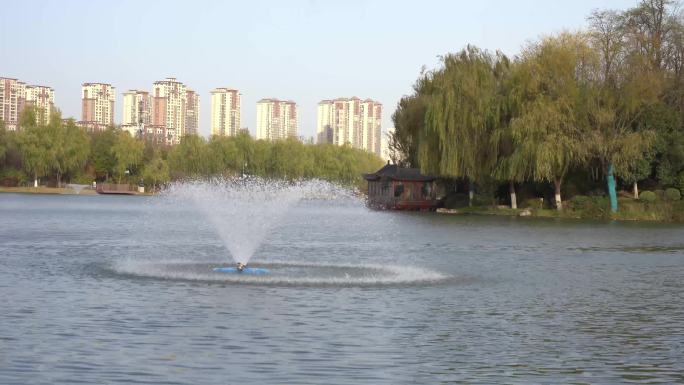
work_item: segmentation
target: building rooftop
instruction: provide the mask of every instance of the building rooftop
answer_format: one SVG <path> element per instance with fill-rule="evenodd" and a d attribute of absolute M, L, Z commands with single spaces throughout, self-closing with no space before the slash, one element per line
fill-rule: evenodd
<path fill-rule="evenodd" d="M 428 175 L 423 175 L 419 168 L 403 168 L 389 163 L 375 173 L 365 174 L 362 176 L 368 181 L 372 181 L 384 179 L 386 180 L 405 181 L 432 181 L 436 179 L 436 177 Z"/>
<path fill-rule="evenodd" d="M 224 87 L 218 87 L 211 91 L 211 93 L 228 92 L 238 92 L 238 90 L 236 89 Z"/>

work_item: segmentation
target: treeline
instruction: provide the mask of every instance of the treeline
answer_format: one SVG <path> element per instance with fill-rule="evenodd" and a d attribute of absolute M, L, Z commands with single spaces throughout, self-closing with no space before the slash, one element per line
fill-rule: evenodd
<path fill-rule="evenodd" d="M 401 99 L 393 116 L 395 131 L 390 138 L 390 150 L 395 161 L 401 164 L 419 167 L 425 172 L 465 181 L 479 193 L 494 197 L 504 189 L 510 192 L 511 207 L 517 207 L 515 190 L 521 187 L 531 189 L 544 183 L 553 188 L 556 208 L 562 208 L 562 193 L 586 194 L 597 187 L 592 181 L 605 184 L 613 211 L 617 211 L 616 185 L 632 189 L 638 195 L 638 182 L 653 188 L 675 187 L 684 190 L 684 139 L 682 128 L 684 113 L 684 24 L 674 2 L 666 0 L 644 0 L 637 7 L 624 11 L 598 10 L 590 15 L 588 30 L 575 33 L 565 32 L 545 37 L 526 45 L 517 56 L 510 58 L 500 52 L 494 53 L 470 46 L 457 53 L 443 56 L 441 68 L 421 73 L 414 86 L 414 93 Z"/>
<path fill-rule="evenodd" d="M 246 133 L 233 137 L 213 137 L 209 140 L 193 135 L 184 137 L 178 145 L 166 146 L 133 137 L 127 132 L 113 127 L 101 132 L 87 133 L 70 120 L 64 122 L 56 110 L 47 125 L 36 125 L 35 109 L 27 108 L 22 113 L 17 132 L 6 130 L 0 119 L 0 180 L 6 184 L 37 185 L 42 182 L 52 182 L 60 187 L 64 181 L 72 183 L 90 184 L 94 181 L 137 184 L 142 183 L 152 189 L 157 189 L 169 181 L 187 178 L 240 175 L 244 174 L 285 179 L 317 178 L 348 185 L 362 186 L 361 174 L 374 171 L 382 166 L 383 161 L 375 155 L 346 146 L 320 145 L 306 145 L 295 139 L 271 142 L 253 139 Z"/>

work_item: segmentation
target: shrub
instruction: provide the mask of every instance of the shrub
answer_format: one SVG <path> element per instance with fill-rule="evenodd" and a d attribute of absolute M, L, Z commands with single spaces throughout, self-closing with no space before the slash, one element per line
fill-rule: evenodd
<path fill-rule="evenodd" d="M 679 190 L 675 188 L 667 188 L 665 191 L 665 199 L 669 201 L 679 201 L 681 198 L 681 194 Z"/>
<path fill-rule="evenodd" d="M 684 193 L 684 171 L 681 171 L 678 175 L 676 182 L 678 184 L 674 187 L 676 187 L 681 191 L 679 192 Z"/>
<path fill-rule="evenodd" d="M 443 206 L 446 208 L 460 208 L 468 206 L 468 198 L 469 200 L 468 194 L 458 193 L 449 193 L 443 200 Z"/>
<path fill-rule="evenodd" d="M 538 209 L 542 209 L 543 207 L 544 201 L 543 203 L 543 198 L 533 198 L 525 200 L 521 206 L 523 208 Z"/>
<path fill-rule="evenodd" d="M 600 196 L 586 196 L 578 195 L 569 200 L 568 208 L 574 211 L 576 216 L 577 215 L 583 218 L 606 218 L 609 214 L 609 202 L 607 198 Z"/>
<path fill-rule="evenodd" d="M 592 199 L 590 197 L 582 195 L 576 195 L 570 199 L 570 208 L 577 210 L 581 210 L 589 205 Z"/>
<path fill-rule="evenodd" d="M 640 193 L 639 198 L 641 200 L 645 202 L 651 203 L 656 201 L 657 197 L 655 193 L 651 191 L 644 191 Z"/>
<path fill-rule="evenodd" d="M 657 189 L 653 191 L 657 198 L 657 200 L 661 200 L 665 199 L 665 191 L 661 189 Z"/>

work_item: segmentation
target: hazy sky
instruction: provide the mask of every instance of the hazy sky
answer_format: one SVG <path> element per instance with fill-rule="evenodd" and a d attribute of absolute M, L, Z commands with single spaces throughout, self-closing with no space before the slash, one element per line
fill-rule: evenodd
<path fill-rule="evenodd" d="M 299 109 L 300 135 L 311 136 L 316 132 L 316 104 L 323 99 L 354 96 L 376 99 L 384 104 L 383 129 L 391 126 L 391 115 L 400 97 L 411 92 L 411 87 L 423 65 L 433 69 L 438 63 L 437 56 L 459 50 L 469 43 L 491 50 L 499 49 L 508 54 L 516 54 L 526 41 L 565 29 L 575 30 L 586 26 L 586 16 L 595 8 L 627 8 L 635 5 L 637 0 L 509 1 L 391 1 L 199 1 L 34 1 L 4 1 L 0 15 L 0 76 L 19 78 L 26 83 L 48 85 L 55 89 L 57 105 L 66 117 L 80 118 L 80 85 L 84 82 L 111 82 L 117 89 L 116 124 L 122 119 L 122 92 L 129 89 L 151 90 L 154 81 L 173 76 L 201 94 L 200 132 L 208 135 L 210 120 L 210 90 L 217 87 L 234 87 L 242 92 L 242 124 L 254 134 L 256 127 L 256 101 L 266 96 L 297 101 Z"/>

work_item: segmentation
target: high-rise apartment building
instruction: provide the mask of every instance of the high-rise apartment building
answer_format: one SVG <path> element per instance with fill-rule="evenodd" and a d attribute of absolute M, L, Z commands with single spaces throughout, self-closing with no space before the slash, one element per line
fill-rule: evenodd
<path fill-rule="evenodd" d="M 240 131 L 241 119 L 241 96 L 237 90 L 226 88 L 217 88 L 211 92 L 211 135 L 228 136 L 235 136 Z"/>
<path fill-rule="evenodd" d="M 51 87 L 36 85 L 26 85 L 25 83 L 13 78 L 0 77 L 0 119 L 4 121 L 6 129 L 12 131 L 19 129 L 19 122 L 20 116 L 25 107 L 32 106 L 36 109 L 36 124 L 48 124 L 54 105 L 54 91 Z"/>
<path fill-rule="evenodd" d="M 105 129 L 109 126 L 114 125 L 114 106 L 116 97 L 115 88 L 111 84 L 103 83 L 84 83 L 82 86 L 82 119 L 77 123 L 90 131 L 100 131 Z"/>
<path fill-rule="evenodd" d="M 157 127 L 154 132 L 159 132 L 165 137 L 164 142 L 168 144 L 175 144 L 180 143 L 180 138 L 186 134 L 187 100 L 187 87 L 182 83 L 173 78 L 167 78 L 164 80 L 154 82 L 151 98 L 151 125 Z M 198 120 L 199 110 L 197 109 L 194 113 Z"/>
<path fill-rule="evenodd" d="M 140 130 L 144 130 L 146 126 L 150 125 L 150 111 L 151 105 L 149 92 L 140 90 L 130 90 L 123 93 L 123 119 L 121 128 L 129 132 L 134 136 L 141 134 Z"/>
<path fill-rule="evenodd" d="M 382 129 L 381 124 L 382 108 L 382 104 L 369 98 L 361 102 L 360 117 L 360 128 L 361 142 L 359 147 L 369 152 L 382 156 Z"/>
<path fill-rule="evenodd" d="M 54 107 L 54 91 L 51 87 L 36 85 L 27 85 L 25 88 L 25 106 L 33 106 L 36 110 L 36 118 L 38 124 L 46 124 L 49 122 L 50 116 Z"/>
<path fill-rule="evenodd" d="M 12 131 L 17 130 L 19 118 L 20 114 L 24 107 L 25 99 L 25 83 L 18 81 L 18 79 L 10 78 L 0 77 L 0 117 L 3 121 L 7 130 Z"/>
<path fill-rule="evenodd" d="M 370 99 L 362 100 L 356 97 L 350 98 L 339 98 L 331 100 L 324 100 L 318 103 L 317 120 L 317 143 L 329 143 L 337 145 L 348 144 L 355 148 L 363 149 L 381 155 L 381 126 L 382 104 Z"/>
<path fill-rule="evenodd" d="M 199 135 L 199 124 L 200 102 L 200 98 L 198 94 L 193 90 L 187 89 L 186 94 L 186 114 L 185 131 L 185 135 Z"/>
<path fill-rule="evenodd" d="M 298 133 L 297 107 L 295 101 L 283 101 L 276 99 L 263 99 L 257 102 L 257 139 L 276 140 L 292 137 L 297 138 Z"/>

